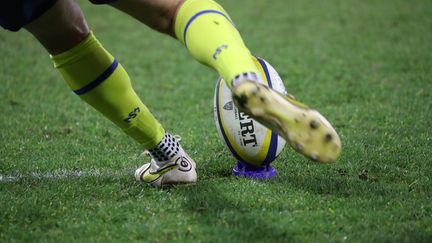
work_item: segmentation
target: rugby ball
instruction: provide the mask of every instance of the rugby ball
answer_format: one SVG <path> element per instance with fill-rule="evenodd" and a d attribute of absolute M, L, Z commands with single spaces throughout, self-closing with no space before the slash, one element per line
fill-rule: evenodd
<path fill-rule="evenodd" d="M 215 91 L 214 104 L 214 118 L 219 136 L 233 156 L 239 161 L 250 165 L 257 166 L 267 165 L 274 161 L 284 148 L 285 144 L 285 140 L 267 128 L 237 109 L 232 99 L 231 91 L 221 77 L 217 83 Z M 255 63 L 260 71 L 263 78 L 263 82 L 273 89 L 282 93 L 286 93 L 284 85 L 280 77 L 274 68 L 265 60 L 258 57 L 253 57 Z"/>

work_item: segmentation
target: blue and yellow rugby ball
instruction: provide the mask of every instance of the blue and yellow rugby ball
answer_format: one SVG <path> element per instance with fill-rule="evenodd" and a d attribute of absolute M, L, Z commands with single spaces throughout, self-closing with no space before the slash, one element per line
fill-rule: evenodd
<path fill-rule="evenodd" d="M 237 109 L 233 102 L 231 92 L 224 80 L 220 78 L 217 83 L 215 92 L 214 103 L 214 114 L 216 126 L 221 139 L 234 157 L 239 161 L 254 166 L 261 166 L 270 163 L 276 159 L 285 146 L 285 140 L 250 117 Z M 280 77 L 274 68 L 266 61 L 258 57 L 254 57 L 254 61 L 260 71 L 265 83 L 273 89 L 282 93 L 286 93 L 284 85 Z"/>

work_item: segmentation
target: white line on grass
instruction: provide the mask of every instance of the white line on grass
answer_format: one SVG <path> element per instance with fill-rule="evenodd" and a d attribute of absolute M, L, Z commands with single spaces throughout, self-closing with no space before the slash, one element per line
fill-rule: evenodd
<path fill-rule="evenodd" d="M 107 177 L 116 178 L 126 176 L 134 176 L 134 169 L 112 170 L 104 170 L 96 169 L 94 170 L 57 170 L 49 172 L 33 172 L 26 174 L 21 174 L 19 173 L 11 175 L 0 175 L 0 182 L 17 182 L 26 179 L 50 179 L 57 180 L 62 179 L 81 178 L 98 177 L 103 178 Z"/>

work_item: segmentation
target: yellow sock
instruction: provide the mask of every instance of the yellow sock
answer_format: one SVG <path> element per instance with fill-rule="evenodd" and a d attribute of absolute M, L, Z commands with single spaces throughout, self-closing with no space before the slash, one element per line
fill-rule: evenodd
<path fill-rule="evenodd" d="M 158 144 L 162 139 L 164 135 L 164 130 L 160 124 L 153 116 L 139 98 L 134 91 L 127 73 L 119 63 L 105 50 L 91 32 L 88 37 L 75 47 L 61 54 L 52 57 L 55 66 L 60 72 L 73 91 L 89 104 L 108 118 L 118 126 L 127 134 L 136 140 L 146 149 L 152 148 Z"/>
<path fill-rule="evenodd" d="M 242 38 L 232 22 L 229 16 L 221 6 L 212 0 L 186 0 L 177 13 L 175 24 L 175 32 L 176 36 L 187 48 L 193 57 L 202 63 L 216 69 L 223 79 L 227 81 L 228 87 L 232 86 L 231 81 L 238 75 L 247 72 L 251 72 L 260 74 L 251 57 L 251 53 L 244 44 Z"/>

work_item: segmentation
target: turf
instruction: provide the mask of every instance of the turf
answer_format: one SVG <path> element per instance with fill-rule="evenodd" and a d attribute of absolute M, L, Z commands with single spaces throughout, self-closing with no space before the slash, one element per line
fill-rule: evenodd
<path fill-rule="evenodd" d="M 325 114 L 338 130 L 343 142 L 343 154 L 337 163 L 326 165 L 315 164 L 296 154 L 288 146 L 274 164 L 280 176 L 272 181 L 254 181 L 230 177 L 230 170 L 235 163 L 216 134 L 212 108 L 216 73 L 192 60 L 180 44 L 151 30 L 125 15 L 105 6 L 94 6 L 85 1 L 80 2 L 96 35 L 127 69 L 140 96 L 170 132 L 182 135 L 182 144 L 198 163 L 199 183 L 193 187 L 177 187 L 163 190 L 136 183 L 133 178 L 133 170 L 144 162 L 137 145 L 72 93 L 52 66 L 48 56 L 36 41 L 26 32 L 12 33 L 0 30 L 0 132 L 0 242 L 40 241 L 45 242 L 74 241 L 227 242 L 432 242 L 432 236 L 432 139 L 432 16 L 432 2 L 424 0 L 405 1 L 401 0 L 330 0 L 322 1 L 278 0 L 270 1 L 222 0 L 252 51 L 266 59 L 279 71 L 288 90 L 301 100 Z"/>

